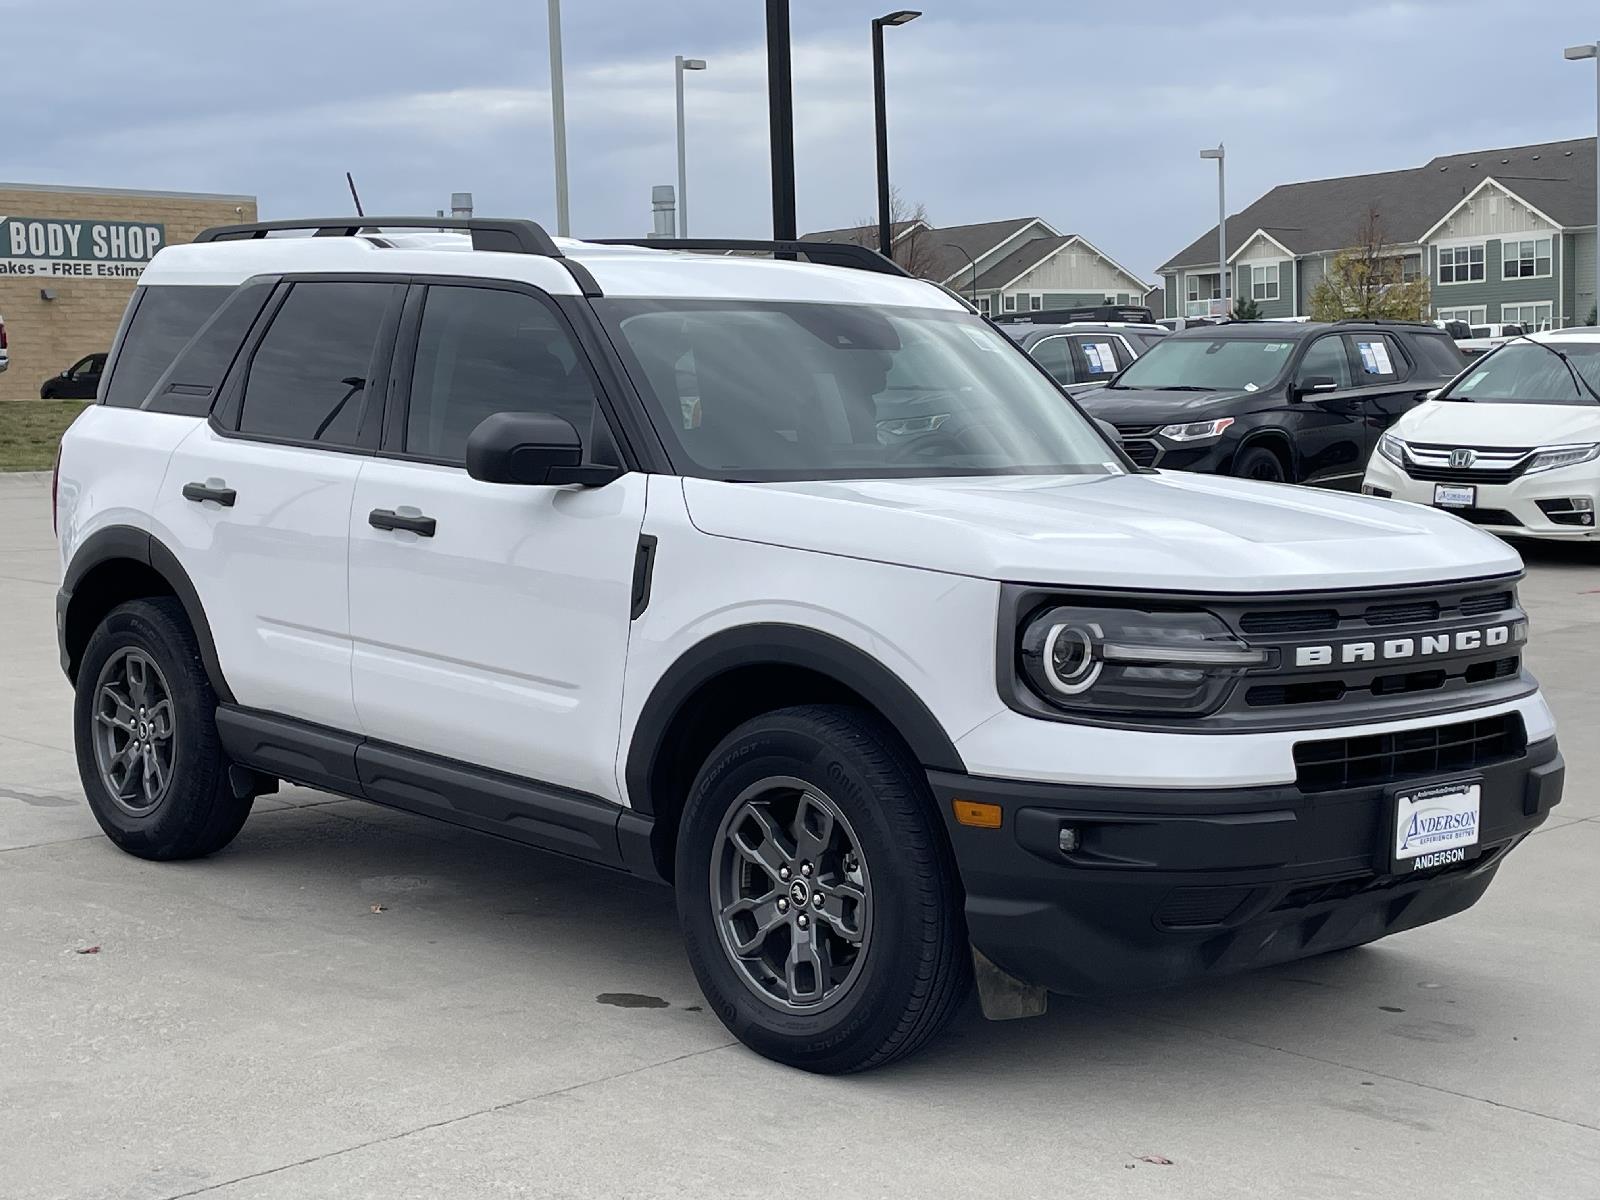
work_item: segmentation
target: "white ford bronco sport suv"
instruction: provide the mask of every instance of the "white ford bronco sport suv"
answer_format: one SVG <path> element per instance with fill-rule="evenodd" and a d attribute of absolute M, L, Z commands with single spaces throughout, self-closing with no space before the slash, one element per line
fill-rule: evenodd
<path fill-rule="evenodd" d="M 143 275 L 111 354 L 101 395 L 63 438 L 55 503 L 64 578 L 56 614 L 62 662 L 76 689 L 76 750 L 92 811 L 117 846 L 151 860 L 208 855 L 237 835 L 256 797 L 285 780 L 430 816 L 673 885 L 690 961 L 715 1014 L 757 1052 L 817 1072 L 849 1072 L 907 1055 L 949 1019 L 974 979 L 990 1016 L 1039 1012 L 1047 992 L 1144 988 L 1353 946 L 1467 909 L 1560 796 L 1563 770 L 1551 714 L 1524 665 L 1517 554 L 1453 517 L 1407 504 L 1135 467 L 1010 339 L 945 292 L 856 247 L 762 242 L 767 258 L 555 240 L 526 220 L 347 219 L 225 227 L 159 253 Z"/>

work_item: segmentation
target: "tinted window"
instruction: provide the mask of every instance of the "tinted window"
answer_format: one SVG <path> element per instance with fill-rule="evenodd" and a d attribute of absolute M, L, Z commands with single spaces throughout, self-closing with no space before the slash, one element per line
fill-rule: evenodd
<path fill-rule="evenodd" d="M 191 339 L 155 386 L 146 406 L 149 410 L 186 415 L 204 415 L 210 411 L 213 399 L 249 330 L 270 295 L 274 284 L 270 280 L 240 286 Z"/>
<path fill-rule="evenodd" d="M 227 287 L 162 285 L 139 288 L 138 303 L 119 353 L 105 395 L 108 406 L 138 407 L 187 342 L 233 289 Z"/>
<path fill-rule="evenodd" d="M 254 354 L 245 384 L 239 431 L 262 436 L 339 445 L 354 444 L 373 369 L 374 353 L 395 286 L 370 283 L 316 282 L 295 284 Z"/>
<path fill-rule="evenodd" d="M 1296 373 L 1296 382 L 1302 384 L 1313 378 L 1332 378 L 1339 388 L 1351 387 L 1351 374 L 1349 362 L 1343 339 L 1337 335 L 1329 335 L 1317 339 L 1308 349 Z"/>
<path fill-rule="evenodd" d="M 450 461 L 464 461 L 466 438 L 483 419 L 498 412 L 542 412 L 564 417 L 592 445 L 596 406 L 588 372 L 563 325 L 549 306 L 524 293 L 480 288 L 434 286 L 428 291 L 419 335 L 405 435 L 406 453 Z"/>
<path fill-rule="evenodd" d="M 631 360 L 628 367 L 653 408 L 651 416 L 685 474 L 747 480 L 1082 473 L 1116 474 L 1097 432 L 1024 357 L 1010 339 L 974 314 L 856 304 L 768 303 L 726 300 L 603 300 L 593 304 Z"/>
<path fill-rule="evenodd" d="M 1030 353 L 1059 384 L 1070 384 L 1077 382 L 1068 338 L 1056 336 L 1042 339 L 1030 348 Z"/>
<path fill-rule="evenodd" d="M 1464 358 L 1449 336 L 1418 335 L 1411 340 L 1422 374 L 1439 378 L 1453 377 L 1465 364 Z"/>

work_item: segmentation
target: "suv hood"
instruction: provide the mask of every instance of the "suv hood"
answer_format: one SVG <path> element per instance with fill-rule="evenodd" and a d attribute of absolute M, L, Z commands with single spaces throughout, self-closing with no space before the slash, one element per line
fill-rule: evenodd
<path fill-rule="evenodd" d="M 712 535 L 995 580 L 1108 588 L 1227 592 L 1292 591 L 1476 578 L 1520 571 L 1521 558 L 1497 539 L 1442 511 L 1390 501 L 1284 485 L 1178 472 L 1103 476 L 1022 476 L 736 484 L 692 478 L 682 481 L 688 513 L 697 529 Z"/>
<path fill-rule="evenodd" d="M 1205 420 L 1213 408 L 1223 415 L 1236 410 L 1240 401 L 1262 397 L 1262 392 L 1251 393 L 1235 389 L 1211 392 L 1129 389 L 1111 389 L 1102 387 L 1097 390 L 1075 394 L 1073 398 L 1090 416 L 1119 425 L 1141 426 Z"/>
<path fill-rule="evenodd" d="M 1600 440 L 1600 404 L 1546 405 L 1477 402 L 1433 401 L 1419 405 L 1404 415 L 1393 428 L 1396 435 L 1408 441 L 1455 446 L 1519 448 Z"/>

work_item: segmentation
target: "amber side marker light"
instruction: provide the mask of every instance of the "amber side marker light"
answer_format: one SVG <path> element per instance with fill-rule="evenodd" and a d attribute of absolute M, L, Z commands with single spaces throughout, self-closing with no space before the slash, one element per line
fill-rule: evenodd
<path fill-rule="evenodd" d="M 955 817 L 958 824 L 970 827 L 988 829 L 998 829 L 1002 826 L 1003 809 L 997 804 L 954 799 L 952 803 Z"/>

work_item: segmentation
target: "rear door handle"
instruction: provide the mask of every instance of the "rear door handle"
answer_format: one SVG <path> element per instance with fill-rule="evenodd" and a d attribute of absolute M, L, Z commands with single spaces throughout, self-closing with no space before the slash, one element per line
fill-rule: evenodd
<path fill-rule="evenodd" d="M 434 518 L 422 515 L 403 515 L 389 509 L 372 509 L 368 519 L 371 526 L 376 529 L 394 531 L 409 531 L 424 537 L 433 537 L 436 531 L 437 523 Z"/>
<path fill-rule="evenodd" d="M 222 480 L 204 482 L 192 482 L 185 484 L 182 489 L 182 495 L 187 500 L 195 502 L 212 501 L 223 507 L 232 507 L 236 501 L 236 490 L 222 486 Z"/>

